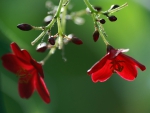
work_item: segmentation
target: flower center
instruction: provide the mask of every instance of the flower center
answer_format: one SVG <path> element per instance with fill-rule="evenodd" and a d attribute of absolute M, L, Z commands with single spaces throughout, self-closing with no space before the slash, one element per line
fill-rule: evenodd
<path fill-rule="evenodd" d="M 29 73 L 30 72 L 26 70 L 21 67 L 20 68 L 17 72 L 17 76 L 20 78 L 19 81 L 21 83 L 28 83 L 32 75 Z"/>
<path fill-rule="evenodd" d="M 113 68 L 113 70 L 112 70 L 114 74 L 116 71 L 121 72 L 122 71 L 124 67 L 122 67 L 124 66 L 120 64 L 125 61 L 122 61 L 118 60 L 118 61 L 114 59 L 113 59 L 111 63 L 113 65 L 109 68 Z"/>

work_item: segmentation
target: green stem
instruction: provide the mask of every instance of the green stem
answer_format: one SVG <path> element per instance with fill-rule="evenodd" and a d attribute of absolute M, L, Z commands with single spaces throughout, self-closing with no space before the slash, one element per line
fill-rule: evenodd
<path fill-rule="evenodd" d="M 58 36 L 59 34 L 58 41 L 59 47 L 57 48 L 62 49 L 63 47 L 63 35 L 62 37 L 63 34 L 61 25 L 60 20 L 60 18 L 57 18 L 57 22 L 58 30 Z"/>
<path fill-rule="evenodd" d="M 62 32 L 65 33 L 66 21 L 67 9 L 69 7 L 65 6 L 64 9 L 64 11 L 62 13 L 61 24 L 62 22 L 61 26 L 62 24 Z"/>
<path fill-rule="evenodd" d="M 50 28 L 51 30 L 51 28 L 54 24 L 56 21 L 57 17 L 59 17 L 62 6 L 63 2 L 63 0 L 60 0 L 58 8 L 56 14 L 55 13 L 54 17 L 50 23 L 46 26 L 44 30 L 35 40 L 31 42 L 31 45 L 33 45 L 45 35 Z"/>
<path fill-rule="evenodd" d="M 128 3 L 126 3 L 124 4 L 119 7 L 112 10 L 108 10 L 108 13 L 111 14 L 116 12 L 128 6 Z"/>
<path fill-rule="evenodd" d="M 56 49 L 56 47 L 52 47 L 54 48 L 51 48 L 49 52 L 45 58 L 40 62 L 44 65 L 47 60 L 48 60 L 51 55 L 55 53 Z M 54 45 L 57 46 L 57 44 Z"/>
<path fill-rule="evenodd" d="M 74 12 L 70 14 L 72 19 L 77 18 L 75 17 L 80 17 L 86 14 L 87 13 L 86 10 L 79 10 L 81 11 Z"/>
<path fill-rule="evenodd" d="M 92 17 L 94 22 L 95 28 L 96 29 L 99 31 L 101 36 L 103 40 L 106 45 L 109 45 L 109 43 L 106 39 L 106 35 L 103 27 L 100 23 L 100 22 L 95 21 L 97 20 L 99 15 L 97 15 L 97 12 L 92 6 L 89 2 L 88 0 L 84 0 L 85 3 L 90 10 L 91 12 Z"/>
<path fill-rule="evenodd" d="M 64 8 L 63 14 L 64 13 L 62 17 L 62 23 L 61 25 L 60 18 L 60 12 L 64 1 L 65 3 L 67 0 L 62 1 L 64 0 L 60 0 L 59 4 L 58 9 L 53 19 L 56 21 L 57 19 L 58 32 L 58 36 L 60 36 L 56 39 L 56 43 L 55 44 L 50 50 L 46 57 L 41 61 L 43 64 L 49 59 L 51 55 L 55 53 L 57 46 L 58 48 L 58 45 L 60 50 L 63 45 L 63 39 L 62 41 L 63 37 L 62 37 L 64 30 L 65 32 L 66 20 L 66 15 L 65 17 L 67 8 Z M 49 25 L 45 27 L 50 28 L 53 26 Z M 52 19 L 51 23 L 53 21 Z"/>
<path fill-rule="evenodd" d="M 106 11 L 102 11 L 98 13 L 100 14 L 107 15 L 105 14 L 109 15 L 107 14 L 111 15 L 111 14 L 116 12 L 128 6 L 128 3 L 126 3 L 114 9 L 110 9 Z"/>
<path fill-rule="evenodd" d="M 60 13 L 63 3 L 64 0 L 60 0 L 58 8 L 56 13 L 54 17 L 55 18 L 59 17 Z"/>
<path fill-rule="evenodd" d="M 40 40 L 46 33 L 46 31 L 43 31 L 35 40 L 31 42 L 32 47 L 38 40 Z"/>
<path fill-rule="evenodd" d="M 96 13 L 97 12 L 92 6 L 89 2 L 89 0 L 84 0 L 84 1 L 86 5 L 89 9 L 91 12 L 92 13 Z"/>
<path fill-rule="evenodd" d="M 101 23 L 96 21 L 97 19 L 95 12 L 93 15 L 92 13 L 93 22 L 94 20 L 95 29 L 97 29 L 99 31 L 100 35 L 101 36 L 103 40 L 106 45 L 109 45 L 109 43 L 106 39 L 106 37 L 107 37 L 103 27 L 102 24 L 99 24 Z"/>

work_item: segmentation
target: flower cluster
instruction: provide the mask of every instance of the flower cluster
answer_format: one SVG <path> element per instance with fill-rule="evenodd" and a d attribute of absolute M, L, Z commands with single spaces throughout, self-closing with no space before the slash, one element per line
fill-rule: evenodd
<path fill-rule="evenodd" d="M 95 29 L 94 33 L 93 34 L 93 40 L 96 42 L 100 36 L 101 36 L 103 40 L 106 45 L 107 49 L 107 54 L 92 66 L 87 72 L 91 77 L 93 82 L 99 82 L 97 81 L 103 82 L 110 78 L 113 73 L 116 73 L 126 80 L 131 81 L 135 79 L 137 75 L 137 71 L 136 67 L 139 67 L 143 72 L 146 68 L 146 67 L 134 59 L 124 54 L 123 53 L 123 52 L 127 52 L 130 49 L 114 49 L 109 43 L 106 39 L 107 36 L 102 25 L 103 24 L 105 23 L 105 20 L 101 18 L 101 14 L 105 16 L 112 22 L 116 21 L 117 19 L 117 17 L 111 14 L 127 6 L 128 4 L 126 3 L 121 6 L 117 5 L 113 5 L 106 11 L 102 11 L 102 8 L 100 7 L 95 7 L 91 6 L 88 2 L 86 2 L 88 7 L 87 10 L 92 16 L 94 21 Z"/>
<path fill-rule="evenodd" d="M 87 8 L 81 11 L 75 13 L 67 14 L 67 9 L 69 9 L 68 2 L 67 0 L 60 0 L 58 7 L 52 4 L 47 6 L 51 10 L 48 14 L 44 19 L 47 24 L 43 27 L 36 27 L 26 23 L 18 24 L 17 28 L 24 31 L 37 30 L 42 30 L 41 34 L 31 42 L 31 45 L 35 45 L 40 39 L 42 41 L 37 44 L 36 51 L 39 52 L 44 52 L 49 49 L 49 52 L 45 58 L 41 62 L 36 62 L 30 55 L 27 50 L 21 48 L 13 41 L 10 45 L 13 52 L 3 55 L 1 58 L 3 66 L 12 73 L 16 74 L 19 79 L 18 82 L 18 86 L 19 94 L 21 98 L 30 98 L 33 93 L 36 90 L 44 101 L 44 102 L 49 103 L 50 101 L 50 95 L 48 90 L 44 81 L 44 75 L 43 71 L 42 66 L 49 58 L 55 52 L 56 48 L 62 49 L 65 43 L 72 42 L 77 45 L 83 44 L 82 40 L 76 37 L 73 33 L 66 35 L 65 30 L 66 20 L 73 20 L 76 24 L 81 25 L 84 20 L 80 17 L 84 14 L 89 14 L 93 17 L 94 25 L 95 30 L 93 34 L 93 39 L 95 42 L 101 37 L 106 45 L 107 49 L 106 55 L 93 65 L 87 72 L 91 77 L 93 82 L 99 82 L 97 81 L 103 82 L 109 79 L 113 73 L 116 73 L 126 80 L 131 81 L 135 79 L 137 75 L 137 67 L 144 71 L 146 67 L 134 59 L 129 56 L 123 53 L 126 52 L 130 49 L 116 49 L 111 46 L 106 39 L 107 36 L 102 25 L 106 23 L 105 19 L 100 17 L 102 15 L 107 17 L 109 21 L 114 22 L 117 20 L 117 16 L 112 15 L 112 13 L 116 12 L 122 9 L 128 5 L 127 3 L 120 6 L 118 5 L 113 5 L 106 11 L 102 11 L 102 8 L 98 6 L 93 7 L 88 0 L 84 0 L 85 4 L 86 4 Z M 58 33 L 52 35 L 51 31 L 52 27 L 57 22 Z M 43 39 L 47 36 L 47 40 Z"/>

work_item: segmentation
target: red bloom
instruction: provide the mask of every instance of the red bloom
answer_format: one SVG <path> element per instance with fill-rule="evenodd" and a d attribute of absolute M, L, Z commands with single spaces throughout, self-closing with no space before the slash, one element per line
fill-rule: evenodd
<path fill-rule="evenodd" d="M 146 67 L 134 59 L 122 53 L 128 51 L 128 49 L 117 49 L 117 50 L 112 47 L 113 46 L 108 45 L 107 48 L 107 53 L 101 60 L 97 62 L 87 71 L 89 75 L 91 75 L 93 83 L 94 82 L 99 82 L 97 81 L 103 82 L 110 78 L 112 74 L 112 73 L 116 73 L 122 77 L 122 78 L 126 80 L 131 81 L 135 79 L 137 75 L 137 71 L 136 67 L 139 67 L 143 72 L 146 68 Z"/>
<path fill-rule="evenodd" d="M 42 99 L 47 103 L 49 103 L 50 102 L 49 91 L 48 91 L 44 81 L 44 75 L 41 64 L 37 63 L 34 59 L 32 59 L 30 55 L 26 50 L 20 49 L 18 45 L 14 42 L 10 45 L 13 52 L 14 53 L 9 53 L 2 56 L 3 66 L 8 70 L 16 74 L 19 78 L 18 88 L 19 92 L 21 98 L 29 98 L 35 90 L 37 90 Z"/>

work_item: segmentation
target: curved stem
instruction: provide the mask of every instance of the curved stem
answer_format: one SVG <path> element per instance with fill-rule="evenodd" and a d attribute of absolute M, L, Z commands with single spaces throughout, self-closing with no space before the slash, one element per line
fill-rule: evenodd
<path fill-rule="evenodd" d="M 57 11 L 54 17 L 55 18 L 59 17 L 61 9 L 63 4 L 63 0 L 60 0 Z"/>
<path fill-rule="evenodd" d="M 31 42 L 32 47 L 38 40 L 40 40 L 46 33 L 46 31 L 43 31 L 35 40 Z"/>
<path fill-rule="evenodd" d="M 110 10 L 108 10 L 108 13 L 111 14 L 116 12 L 128 6 L 128 3 L 126 3 L 117 8 Z"/>
<path fill-rule="evenodd" d="M 67 9 L 65 5 L 62 15 L 61 22 L 60 21 L 60 12 L 64 1 L 65 2 L 68 0 L 60 0 L 60 1 L 57 12 L 54 17 L 55 21 L 57 20 L 58 32 L 58 36 L 60 36 L 56 39 L 56 43 L 55 44 L 50 50 L 46 57 L 41 61 L 43 65 L 48 59 L 49 59 L 51 55 L 55 53 L 57 47 L 59 47 L 60 50 L 63 46 L 63 33 L 65 32 L 66 20 Z M 50 28 L 50 25 L 49 26 Z"/>
<path fill-rule="evenodd" d="M 88 0 L 84 0 L 85 3 L 90 10 L 91 12 L 92 17 L 94 22 L 95 28 L 96 29 L 99 31 L 101 36 L 103 40 L 106 45 L 109 45 L 109 43 L 106 39 L 106 34 L 103 27 L 100 22 L 98 22 L 96 21 L 98 17 L 99 16 L 101 15 L 97 15 L 97 12 L 92 6 L 89 2 Z"/>
<path fill-rule="evenodd" d="M 47 60 L 48 60 L 51 55 L 55 53 L 56 49 L 56 47 L 55 47 L 51 48 L 51 49 L 47 55 L 47 56 L 40 62 L 44 65 Z M 56 43 L 55 45 L 57 46 Z"/>
<path fill-rule="evenodd" d="M 89 0 L 84 0 L 85 3 L 88 8 L 90 9 L 91 13 L 96 13 L 97 12 L 92 6 L 89 2 Z"/>
<path fill-rule="evenodd" d="M 94 20 L 95 29 L 99 29 L 97 30 L 99 31 L 101 36 L 103 40 L 106 45 L 110 45 L 108 41 L 106 39 L 107 36 L 102 25 L 103 24 L 99 24 L 101 23 L 96 21 L 97 19 L 96 18 L 96 14 L 94 14 L 96 13 L 92 14 L 93 22 Z"/>
<path fill-rule="evenodd" d="M 33 45 L 45 35 L 50 28 L 51 30 L 51 28 L 54 24 L 56 21 L 57 17 L 59 17 L 62 6 L 63 2 L 63 0 L 60 0 L 58 8 L 56 13 L 55 13 L 54 17 L 50 23 L 46 26 L 44 30 L 35 40 L 31 42 L 31 45 Z"/>

